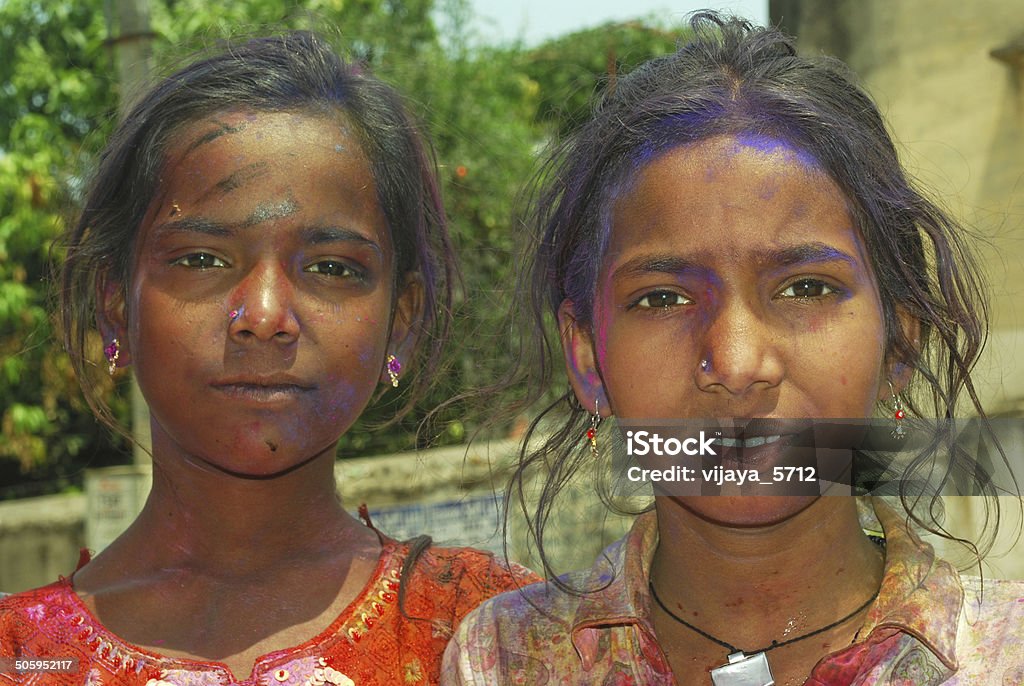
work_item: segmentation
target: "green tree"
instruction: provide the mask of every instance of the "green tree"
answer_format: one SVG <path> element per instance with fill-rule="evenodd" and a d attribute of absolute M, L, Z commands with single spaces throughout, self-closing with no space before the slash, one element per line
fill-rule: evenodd
<path fill-rule="evenodd" d="M 655 20 L 611 23 L 577 32 L 551 40 L 531 50 L 525 63 L 525 73 L 538 84 L 541 97 L 537 112 L 540 120 L 552 125 L 559 134 L 565 134 L 588 117 L 595 96 L 605 88 L 613 85 L 618 75 L 627 73 L 649 59 L 673 52 L 681 33 L 659 25 Z"/>
<path fill-rule="evenodd" d="M 9 0 L 0 6 L 0 360 L 0 480 L 10 482 L 15 473 L 46 476 L 60 487 L 72 484 L 82 457 L 104 464 L 114 445 L 96 425 L 81 398 L 67 360 L 56 343 L 47 311 L 49 248 L 65 224 L 65 210 L 82 183 L 82 170 L 110 129 L 114 103 L 109 56 L 104 47 L 102 13 L 84 3 L 55 4 L 25 0 Z M 20 492 L 32 493 L 32 485 L 22 485 Z"/>

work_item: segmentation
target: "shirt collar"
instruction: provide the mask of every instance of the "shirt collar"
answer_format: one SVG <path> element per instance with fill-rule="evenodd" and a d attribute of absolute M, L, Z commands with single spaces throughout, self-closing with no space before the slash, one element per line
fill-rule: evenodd
<path fill-rule="evenodd" d="M 958 667 L 955 648 L 958 619 L 963 603 L 963 591 L 957 571 L 946 561 L 936 558 L 933 548 L 908 529 L 903 518 L 880 499 L 870 499 L 871 507 L 867 514 L 874 514 L 885 533 L 886 545 L 886 562 L 879 596 L 868 612 L 862 633 L 870 638 L 874 635 L 889 635 L 893 630 L 911 634 L 939 659 L 947 667 L 954 670 Z"/>
<path fill-rule="evenodd" d="M 933 548 L 909 530 L 893 509 L 877 498 L 861 498 L 861 525 L 864 529 L 885 531 L 886 559 L 880 593 L 868 613 L 862 633 L 866 641 L 881 640 L 895 632 L 911 634 L 951 670 L 958 668 L 955 651 L 957 620 L 964 599 L 958 573 L 950 564 L 935 557 Z M 651 602 L 648 586 L 650 566 L 658 542 L 657 515 L 652 511 L 638 517 L 627 536 L 608 547 L 587 576 L 587 588 L 597 590 L 582 597 L 572 623 L 571 638 L 586 670 L 598 659 L 600 632 L 614 626 L 635 625 L 640 632 L 641 648 L 656 644 L 650 612 Z"/>
<path fill-rule="evenodd" d="M 600 632 L 608 627 L 635 624 L 640 631 L 643 644 L 656 645 L 650 613 L 651 601 L 647 583 L 652 559 L 658 543 L 658 533 L 656 513 L 652 511 L 639 515 L 627 535 L 607 548 L 591 570 L 586 588 L 600 589 L 582 596 L 573 620 L 571 638 L 585 669 L 589 670 L 598 657 Z"/>

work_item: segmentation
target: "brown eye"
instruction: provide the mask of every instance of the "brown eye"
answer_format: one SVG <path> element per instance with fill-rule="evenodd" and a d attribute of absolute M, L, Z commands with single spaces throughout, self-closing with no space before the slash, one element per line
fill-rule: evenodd
<path fill-rule="evenodd" d="M 779 294 L 784 297 L 795 298 L 816 298 L 831 294 L 837 291 L 822 281 L 815 279 L 803 279 L 793 283 Z"/>
<path fill-rule="evenodd" d="M 229 266 L 223 260 L 209 253 L 198 252 L 188 254 L 174 260 L 172 264 L 203 270 L 214 268 L 223 268 Z"/>
<path fill-rule="evenodd" d="M 675 306 L 690 304 L 691 302 L 688 298 L 678 293 L 670 291 L 656 291 L 643 296 L 636 302 L 636 306 L 645 309 L 666 309 Z"/>
<path fill-rule="evenodd" d="M 337 260 L 322 260 L 309 266 L 305 270 L 306 272 L 319 274 L 327 276 L 343 277 L 352 276 L 358 276 L 357 272 L 346 264 Z"/>

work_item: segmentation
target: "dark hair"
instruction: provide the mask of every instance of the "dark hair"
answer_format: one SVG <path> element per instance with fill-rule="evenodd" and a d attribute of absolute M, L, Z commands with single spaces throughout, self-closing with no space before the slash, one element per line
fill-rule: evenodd
<path fill-rule="evenodd" d="M 960 394 L 966 390 L 974 409 L 985 419 L 969 375 L 987 336 L 987 308 L 979 274 L 956 222 L 919 192 L 907 178 L 878 109 L 842 63 L 831 58 L 809 59 L 797 55 L 793 40 L 773 28 L 755 28 L 745 21 L 704 11 L 691 18 L 692 38 L 672 54 L 651 60 L 609 86 L 588 121 L 555 147 L 536 177 L 530 194 L 527 224 L 535 230 L 523 290 L 535 344 L 533 368 L 523 370 L 535 401 L 551 384 L 561 366 L 560 342 L 547 325 L 565 299 L 572 301 L 578 325 L 590 325 L 597 278 L 607 239 L 607 217 L 617 190 L 632 180 L 643 165 L 667 150 L 722 135 L 761 135 L 779 139 L 811 156 L 843 192 L 879 283 L 888 361 L 914 370 L 907 408 L 915 415 L 952 419 Z M 555 497 L 590 457 L 580 444 L 589 420 L 570 389 L 548 405 L 530 425 L 507 501 L 518 503 L 530 521 L 530 532 L 549 577 L 552 572 L 543 546 L 544 528 Z M 899 493 L 911 520 L 929 530 L 951 538 L 939 523 L 941 508 L 937 495 L 927 500 L 927 514 L 914 514 L 910 495 Z M 527 505 L 523 479 L 532 468 L 541 468 L 547 476 L 534 514 Z M 901 314 L 920 322 L 920 341 L 911 340 L 899 321 Z M 938 449 L 937 442 L 915 460 L 910 472 L 928 472 L 928 460 Z M 530 438 L 551 420 L 557 430 L 530 448 Z"/>
<path fill-rule="evenodd" d="M 286 35 L 253 39 L 198 60 L 162 80 L 137 103 L 116 130 L 101 157 L 79 219 L 63 238 L 67 253 L 62 268 L 59 298 L 64 342 L 91 408 L 104 423 L 123 434 L 89 376 L 95 365 L 87 360 L 86 343 L 95 324 L 97 289 L 102 282 L 128 284 L 139 226 L 155 195 L 167 149 L 181 128 L 217 112 L 246 109 L 261 112 L 302 112 L 340 115 L 354 129 L 371 169 L 395 250 L 394 290 L 416 273 L 423 285 L 419 320 L 411 323 L 417 349 L 403 379 L 407 388 L 398 416 L 405 415 L 426 392 L 439 364 L 440 351 L 449 331 L 455 263 L 436 179 L 436 160 L 397 92 L 357 65 L 346 63 L 324 40 L 309 32 L 293 32 Z"/>

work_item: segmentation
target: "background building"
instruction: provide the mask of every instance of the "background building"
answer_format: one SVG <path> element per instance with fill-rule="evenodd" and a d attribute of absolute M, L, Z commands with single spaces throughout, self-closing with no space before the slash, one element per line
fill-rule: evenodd
<path fill-rule="evenodd" d="M 1020 415 L 1024 408 L 1024 195 L 1024 6 L 1018 0 L 989 0 L 967 3 L 950 0 L 770 0 L 770 20 L 797 37 L 801 53 L 834 55 L 849 65 L 878 104 L 897 142 L 905 167 L 926 187 L 933 190 L 936 201 L 979 233 L 980 255 L 992 292 L 991 333 L 988 348 L 975 374 L 982 402 L 991 413 Z"/>
<path fill-rule="evenodd" d="M 877 102 L 893 133 L 905 167 L 926 187 L 933 191 L 935 200 L 978 233 L 979 256 L 991 290 L 991 331 L 986 351 L 974 374 L 980 399 L 992 417 L 1003 417 L 1011 438 L 1003 442 L 1018 474 L 1024 457 L 1024 213 L 1024 5 L 1017 0 L 985 0 L 967 3 L 954 0 L 769 0 L 770 21 L 796 37 L 801 53 L 834 55 L 848 64 Z M 1019 503 L 1007 497 L 1002 506 L 1001 540 L 989 565 L 993 574 L 1024 579 L 1024 544 L 1000 558 L 997 553 L 1011 549 L 1019 536 Z M 951 529 L 969 536 L 979 527 L 984 515 L 980 498 L 949 499 L 946 519 Z"/>

